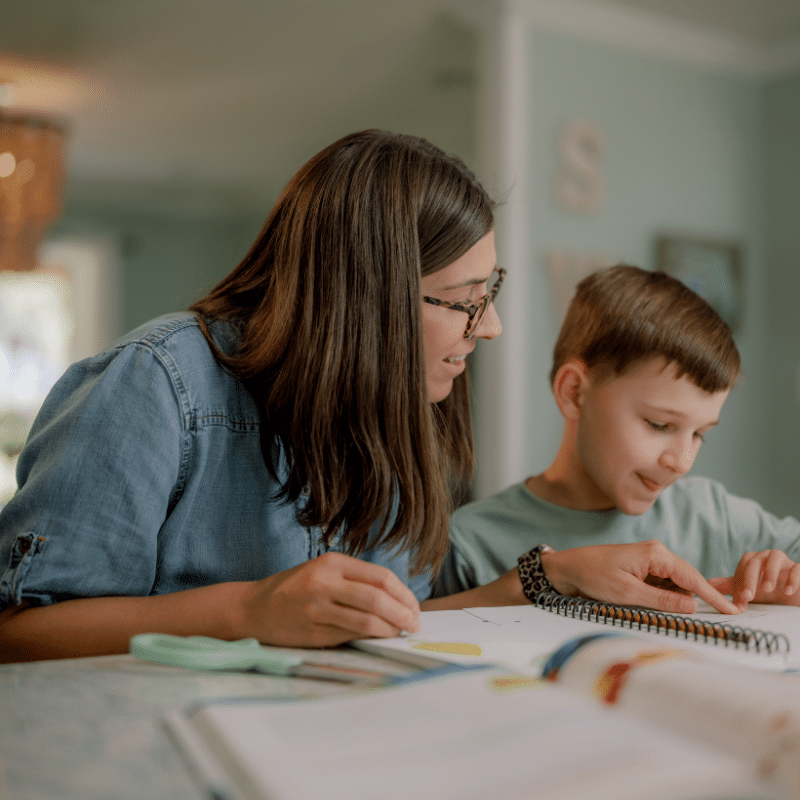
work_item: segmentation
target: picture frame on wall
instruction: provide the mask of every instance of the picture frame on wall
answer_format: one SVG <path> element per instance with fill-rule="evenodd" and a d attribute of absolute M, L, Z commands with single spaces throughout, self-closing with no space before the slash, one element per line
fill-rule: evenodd
<path fill-rule="evenodd" d="M 657 265 L 659 269 L 679 279 L 707 301 L 720 315 L 734 331 L 740 328 L 744 314 L 743 259 L 742 247 L 736 242 L 681 236 L 665 235 L 657 238 Z"/>

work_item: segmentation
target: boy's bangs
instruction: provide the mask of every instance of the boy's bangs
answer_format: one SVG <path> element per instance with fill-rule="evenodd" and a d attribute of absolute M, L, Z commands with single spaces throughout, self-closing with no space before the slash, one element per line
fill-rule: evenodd
<path fill-rule="evenodd" d="M 709 303 L 677 279 L 662 272 L 651 272 L 627 265 L 618 266 L 592 274 L 579 283 L 555 347 L 551 383 L 560 366 L 575 357 L 601 377 L 621 374 L 639 362 L 659 356 L 677 364 L 679 376 L 686 374 L 699 388 L 711 393 L 731 388 L 739 375 L 740 358 L 729 326 Z"/>

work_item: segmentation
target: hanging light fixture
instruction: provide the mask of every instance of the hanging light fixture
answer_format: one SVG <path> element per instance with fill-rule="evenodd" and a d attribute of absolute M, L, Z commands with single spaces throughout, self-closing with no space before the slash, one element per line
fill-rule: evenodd
<path fill-rule="evenodd" d="M 28 271 L 35 268 L 38 248 L 46 229 L 60 215 L 64 168 L 63 148 L 64 130 L 59 124 L 37 116 L 13 114 L 0 102 L 0 270 Z M 0 101 L 13 97 L 11 86 L 0 83 Z"/>

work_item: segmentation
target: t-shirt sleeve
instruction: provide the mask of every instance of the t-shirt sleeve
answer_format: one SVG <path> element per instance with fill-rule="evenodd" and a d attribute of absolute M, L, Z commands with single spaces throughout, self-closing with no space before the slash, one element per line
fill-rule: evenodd
<path fill-rule="evenodd" d="M 458 534 L 458 530 L 453 519 L 451 517 L 450 530 L 450 541 L 447 553 L 441 569 L 433 582 L 432 597 L 437 598 L 452 595 L 473 588 L 478 585 L 473 562 L 465 557 L 460 546 L 461 539 Z"/>
<path fill-rule="evenodd" d="M 733 576 L 743 553 L 750 551 L 757 552 L 772 549 L 782 550 L 794 561 L 800 560 L 800 522 L 792 517 L 781 518 L 767 511 L 755 500 L 739 497 L 728 493 L 721 483 L 703 478 L 688 478 L 679 482 L 682 492 L 677 513 L 677 523 L 687 538 L 694 542 L 698 555 L 692 556 L 675 547 L 675 552 L 693 563 L 707 578 Z"/>
<path fill-rule="evenodd" d="M 41 605 L 76 597 L 125 595 L 146 596 L 151 592 L 158 567 L 158 533 L 178 495 L 186 462 L 186 417 L 179 375 L 173 365 L 151 347 L 137 342 L 73 365 L 53 388 L 38 415 L 17 467 L 19 490 L 0 514 L 0 607 L 28 600 Z"/>
<path fill-rule="evenodd" d="M 734 541 L 739 542 L 738 555 L 748 551 L 762 551 L 770 549 L 782 550 L 794 561 L 800 561 L 800 522 L 792 517 L 780 518 L 767 511 L 755 501 L 725 494 L 726 509 L 730 527 Z M 738 564 L 738 557 L 733 568 Z"/>

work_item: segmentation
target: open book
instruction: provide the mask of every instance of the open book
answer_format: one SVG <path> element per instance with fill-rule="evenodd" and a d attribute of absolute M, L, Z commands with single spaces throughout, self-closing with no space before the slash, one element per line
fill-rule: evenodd
<path fill-rule="evenodd" d="M 283 702 L 228 699 L 204 703 L 166 721 L 171 733 L 203 768 L 206 783 L 218 800 L 405 800 L 415 797 L 443 800 L 669 800 L 800 800 L 800 675 L 789 672 L 789 652 L 752 653 L 736 639 L 692 641 L 561 616 L 532 606 L 422 613 L 422 630 L 412 636 L 356 642 L 359 648 L 427 668 L 394 678 L 394 686 L 354 689 L 338 696 Z M 800 611 L 781 608 L 776 612 L 788 630 Z M 748 620 L 767 620 L 773 607 L 751 608 Z"/>
<path fill-rule="evenodd" d="M 531 606 L 498 607 L 423 613 L 421 630 L 415 634 L 383 640 L 362 640 L 352 643 L 362 649 L 391 656 L 422 667 L 438 658 L 457 663 L 498 663 L 525 674 L 544 675 L 576 695 L 642 718 L 661 728 L 729 754 L 749 765 L 752 774 L 767 778 L 787 796 L 800 798 L 800 681 L 797 653 L 791 650 L 791 641 L 800 642 L 800 608 L 752 605 L 742 616 L 727 617 L 706 606 L 681 626 L 648 631 L 614 624 L 619 616 L 574 618 Z M 688 628 L 698 632 L 703 621 L 748 635 L 685 635 Z M 789 632 L 783 633 L 762 629 L 761 625 Z"/>
<path fill-rule="evenodd" d="M 443 674 L 419 671 L 420 680 L 403 679 L 395 686 L 354 691 L 338 696 L 286 702 L 224 701 L 200 705 L 185 715 L 173 715 L 166 720 L 169 730 L 195 758 L 202 759 L 207 791 L 218 800 L 454 800 L 773 800 L 782 796 L 754 778 L 748 763 L 675 735 L 631 714 L 621 714 L 540 679 L 482 665 Z"/>

